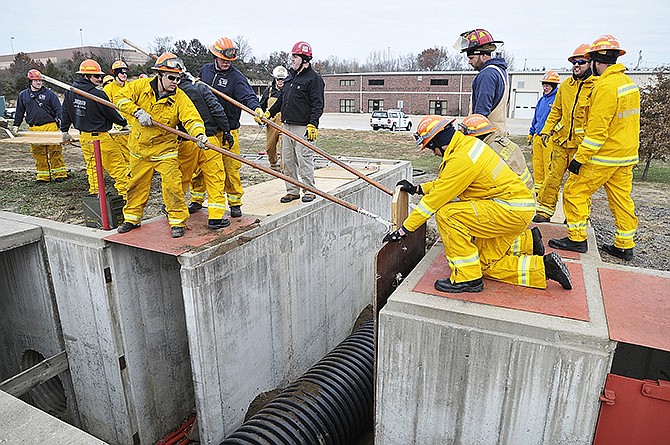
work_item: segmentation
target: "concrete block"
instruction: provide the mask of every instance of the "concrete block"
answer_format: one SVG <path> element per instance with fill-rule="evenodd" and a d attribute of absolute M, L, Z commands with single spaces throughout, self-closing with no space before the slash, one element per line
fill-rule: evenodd
<path fill-rule="evenodd" d="M 599 408 L 599 396 L 611 363 L 614 344 L 608 337 L 599 287 L 590 285 L 597 276 L 586 257 L 583 261 L 590 321 L 582 321 L 412 292 L 413 287 L 443 248 L 439 243 L 429 251 L 425 258 L 394 293 L 380 313 L 378 348 L 375 443 L 384 445 L 416 443 L 427 444 L 590 444 L 595 429 Z"/>

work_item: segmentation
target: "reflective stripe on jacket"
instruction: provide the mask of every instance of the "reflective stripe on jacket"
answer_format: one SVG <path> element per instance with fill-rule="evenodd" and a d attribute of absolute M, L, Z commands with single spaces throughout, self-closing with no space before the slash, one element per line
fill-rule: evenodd
<path fill-rule="evenodd" d="M 557 94 L 550 113 L 540 133 L 545 134 L 550 134 L 553 130 L 554 134 L 552 138 L 557 145 L 561 146 L 565 145 L 565 148 L 577 148 L 581 143 L 584 136 L 584 120 L 586 103 L 595 82 L 594 76 L 590 76 L 584 79 L 577 79 L 572 76 L 561 84 L 558 88 Z"/>
<path fill-rule="evenodd" d="M 512 211 L 534 209 L 535 203 L 532 193 L 517 175 L 493 149 L 479 139 L 456 132 L 446 149 L 437 179 L 420 185 L 425 195 L 402 225 L 409 231 L 414 231 L 442 207 L 457 197 L 460 201 L 477 200 L 492 200 Z"/>
<path fill-rule="evenodd" d="M 593 86 L 586 111 L 586 121 L 585 136 L 575 155 L 575 159 L 582 164 L 587 163 L 609 166 L 621 166 L 637 164 L 639 160 L 638 154 L 640 127 L 640 92 L 636 84 L 628 76 L 624 74 L 625 68 L 623 64 L 618 63 L 608 67 Z"/>

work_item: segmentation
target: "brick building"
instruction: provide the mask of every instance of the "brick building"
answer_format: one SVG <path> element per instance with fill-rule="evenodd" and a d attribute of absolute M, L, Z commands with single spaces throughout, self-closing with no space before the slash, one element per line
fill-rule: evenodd
<path fill-rule="evenodd" d="M 400 108 L 409 114 L 461 115 L 468 112 L 472 80 L 477 73 L 473 71 L 452 71 L 450 72 L 398 72 L 376 73 L 336 74 L 323 75 L 325 86 L 325 112 L 368 113 L 380 109 Z"/>

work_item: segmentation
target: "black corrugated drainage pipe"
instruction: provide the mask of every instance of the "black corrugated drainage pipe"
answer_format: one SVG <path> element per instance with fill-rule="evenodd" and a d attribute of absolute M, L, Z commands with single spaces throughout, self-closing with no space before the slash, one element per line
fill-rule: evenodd
<path fill-rule="evenodd" d="M 372 423 L 373 395 L 374 331 L 372 319 L 363 324 L 302 376 L 233 432 L 221 445 L 237 444 L 262 445 L 349 445 Z"/>

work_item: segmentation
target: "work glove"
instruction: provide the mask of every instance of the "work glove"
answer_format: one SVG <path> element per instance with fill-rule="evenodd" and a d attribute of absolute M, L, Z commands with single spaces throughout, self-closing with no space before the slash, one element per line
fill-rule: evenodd
<path fill-rule="evenodd" d="M 531 145 L 533 140 L 533 136 L 532 134 L 528 134 L 527 137 L 527 145 Z"/>
<path fill-rule="evenodd" d="M 312 124 L 308 124 L 306 128 L 306 132 L 305 135 L 308 141 L 313 142 L 317 139 L 318 135 L 318 129 Z"/>
<path fill-rule="evenodd" d="M 197 141 L 196 143 L 199 148 L 207 150 L 209 148 L 205 145 L 208 141 L 206 134 L 201 134 L 197 136 L 196 137 Z"/>
<path fill-rule="evenodd" d="M 14 136 L 18 135 L 19 129 L 19 127 L 17 126 L 12 126 L 11 129 L 11 131 Z"/>
<path fill-rule="evenodd" d="M 266 111 L 264 114 L 264 118 L 266 119 L 270 119 L 271 117 L 271 115 L 269 111 Z"/>
<path fill-rule="evenodd" d="M 134 117 L 136 117 L 141 125 L 146 127 L 147 126 L 152 126 L 153 124 L 151 116 L 144 110 L 140 108 L 134 113 Z"/>
<path fill-rule="evenodd" d="M 403 179 L 396 184 L 396 186 L 401 186 L 401 191 L 405 191 L 411 195 L 417 194 L 420 190 L 420 186 L 416 186 L 411 183 L 405 179 Z"/>
<path fill-rule="evenodd" d="M 254 110 L 254 114 L 255 113 L 254 119 L 256 123 L 260 125 L 263 124 L 262 117 L 264 117 L 264 113 L 262 109 L 262 108 L 259 107 Z"/>
<path fill-rule="evenodd" d="M 569 163 L 568 169 L 570 172 L 576 175 L 578 175 L 582 164 L 574 159 Z"/>
<path fill-rule="evenodd" d="M 68 133 L 70 132 L 62 132 L 61 139 L 62 142 L 65 143 L 71 142 L 74 140 L 72 136 Z"/>
<path fill-rule="evenodd" d="M 394 231 L 389 233 L 383 238 L 383 242 L 399 242 L 407 237 L 407 232 L 403 229 L 405 228 L 401 226 L 400 228 Z"/>
<path fill-rule="evenodd" d="M 223 141 L 225 146 L 226 142 L 228 145 L 228 149 L 231 150 L 235 142 L 235 140 L 233 136 L 230 132 L 224 132 L 223 135 Z"/>
<path fill-rule="evenodd" d="M 543 133 L 539 135 L 541 139 L 543 145 L 546 146 L 549 140 L 550 135 L 545 133 Z"/>

